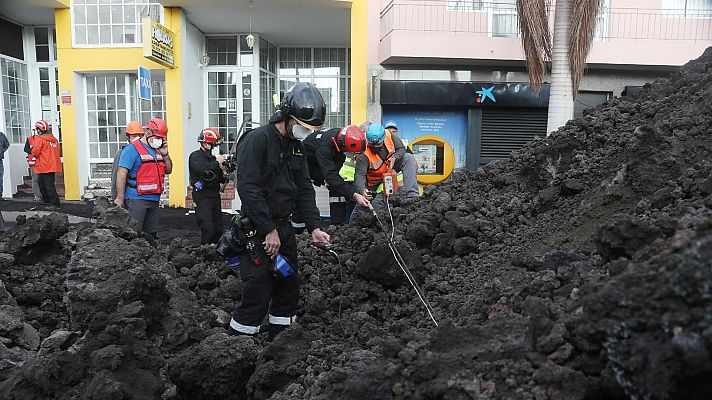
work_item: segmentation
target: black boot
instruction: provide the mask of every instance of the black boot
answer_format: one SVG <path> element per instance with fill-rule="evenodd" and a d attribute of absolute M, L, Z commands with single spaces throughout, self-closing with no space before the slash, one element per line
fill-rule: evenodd
<path fill-rule="evenodd" d="M 274 339 L 277 335 L 289 327 L 289 325 L 285 325 L 269 324 L 268 329 L 268 337 L 270 341 Z"/>

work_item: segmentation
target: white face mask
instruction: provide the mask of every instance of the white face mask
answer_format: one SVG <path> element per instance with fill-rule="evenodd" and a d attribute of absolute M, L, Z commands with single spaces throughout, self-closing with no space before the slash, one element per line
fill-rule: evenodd
<path fill-rule="evenodd" d="M 298 124 L 295 124 L 293 128 L 292 129 L 292 134 L 294 138 L 300 141 L 302 141 L 308 137 L 313 131 Z"/>
<path fill-rule="evenodd" d="M 220 154 L 220 150 L 219 146 L 214 146 L 211 150 L 212 155 L 217 156 Z"/>
<path fill-rule="evenodd" d="M 140 139 L 142 137 L 139 135 L 135 135 L 133 136 L 129 136 L 129 142 L 133 142 Z"/>
<path fill-rule="evenodd" d="M 156 149 L 160 148 L 163 144 L 163 139 L 159 138 L 151 138 L 149 145 L 153 148 Z"/>

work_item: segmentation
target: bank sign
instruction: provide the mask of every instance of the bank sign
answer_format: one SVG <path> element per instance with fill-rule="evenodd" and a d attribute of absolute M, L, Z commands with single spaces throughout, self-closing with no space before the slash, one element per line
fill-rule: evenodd
<path fill-rule="evenodd" d="M 142 21 L 143 47 L 144 53 L 144 57 L 163 65 L 172 68 L 174 67 L 174 42 L 175 36 L 173 32 L 164 26 L 145 16 Z"/>

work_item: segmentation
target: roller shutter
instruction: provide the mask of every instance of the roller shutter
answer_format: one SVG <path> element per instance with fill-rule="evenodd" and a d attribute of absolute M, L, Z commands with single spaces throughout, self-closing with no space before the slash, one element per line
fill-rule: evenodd
<path fill-rule="evenodd" d="M 521 148 L 529 142 L 536 136 L 546 136 L 548 110 L 544 108 L 485 108 L 482 112 L 481 142 L 480 163 L 485 164 L 495 160 L 509 158 L 512 152 Z"/>

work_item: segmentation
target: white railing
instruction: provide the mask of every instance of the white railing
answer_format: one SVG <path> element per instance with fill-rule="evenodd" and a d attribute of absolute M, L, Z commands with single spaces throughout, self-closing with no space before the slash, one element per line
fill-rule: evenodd
<path fill-rule="evenodd" d="M 480 34 L 491 37 L 519 37 L 516 0 L 392 0 L 381 12 L 381 40 L 396 31 L 441 32 L 456 32 Z M 595 39 L 604 41 L 615 39 L 712 41 L 712 9 L 669 9 L 617 8 L 603 7 L 599 16 Z M 553 27 L 553 6 L 550 12 L 550 23 Z"/>

